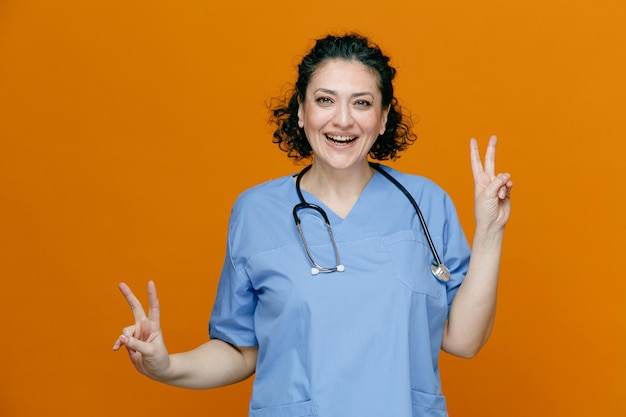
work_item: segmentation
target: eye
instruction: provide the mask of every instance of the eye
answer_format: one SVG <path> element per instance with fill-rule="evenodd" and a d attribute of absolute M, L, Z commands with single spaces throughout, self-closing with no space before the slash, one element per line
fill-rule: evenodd
<path fill-rule="evenodd" d="M 372 103 L 370 101 L 366 100 L 358 100 L 355 102 L 355 106 L 365 108 L 371 107 Z"/>
<path fill-rule="evenodd" d="M 315 99 L 315 103 L 316 102 L 322 105 L 328 105 L 332 103 L 332 99 L 326 96 L 320 96 Z"/>

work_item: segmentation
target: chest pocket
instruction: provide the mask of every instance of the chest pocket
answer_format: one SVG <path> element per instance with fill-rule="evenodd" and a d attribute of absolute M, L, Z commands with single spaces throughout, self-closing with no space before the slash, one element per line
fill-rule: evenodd
<path fill-rule="evenodd" d="M 250 409 L 250 417 L 318 417 L 318 412 L 317 407 L 310 401 L 306 401 L 297 403 L 256 409 Z"/>
<path fill-rule="evenodd" d="M 445 292 L 445 285 L 436 279 L 431 272 L 430 265 L 433 260 L 433 255 L 424 236 L 417 231 L 409 230 L 403 230 L 383 238 L 383 242 L 393 263 L 397 279 L 414 292 L 427 295 L 435 299 L 442 297 Z M 436 236 L 431 237 L 436 247 L 440 247 L 440 239 Z"/>

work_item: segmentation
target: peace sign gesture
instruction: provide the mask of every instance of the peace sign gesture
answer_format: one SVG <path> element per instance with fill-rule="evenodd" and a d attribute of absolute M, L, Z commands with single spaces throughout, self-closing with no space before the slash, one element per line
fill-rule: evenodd
<path fill-rule="evenodd" d="M 511 209 L 510 192 L 513 184 L 510 180 L 510 174 L 506 173 L 495 175 L 495 160 L 497 139 L 496 136 L 491 136 L 485 156 L 484 168 L 479 154 L 478 143 L 473 137 L 470 142 L 470 155 L 475 187 L 475 210 L 476 224 L 477 228 L 482 228 L 500 230 L 504 228 L 508 221 Z"/>
<path fill-rule="evenodd" d="M 128 286 L 124 283 L 119 284 L 120 290 L 131 308 L 136 324 L 124 328 L 121 335 L 114 344 L 113 350 L 119 350 L 122 345 L 126 346 L 130 358 L 133 364 L 139 372 L 153 379 L 162 379 L 170 364 L 168 353 L 164 343 L 160 326 L 160 308 L 155 285 L 151 280 L 148 284 L 149 309 L 147 317 L 141 304 Z"/>

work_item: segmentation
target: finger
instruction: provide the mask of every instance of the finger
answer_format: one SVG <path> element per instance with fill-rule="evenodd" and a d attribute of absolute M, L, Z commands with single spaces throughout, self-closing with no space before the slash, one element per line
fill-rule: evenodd
<path fill-rule="evenodd" d="M 498 196 L 500 198 L 504 198 L 502 192 L 504 189 L 504 196 L 506 196 L 506 190 L 509 183 L 510 178 L 510 174 L 505 173 L 503 174 L 498 174 L 491 183 L 488 187 L 486 191 L 490 195 Z"/>
<path fill-rule="evenodd" d="M 159 301 L 157 295 L 156 286 L 153 281 L 149 281 L 148 284 L 149 309 L 148 318 L 158 323 L 160 322 L 160 306 Z"/>
<path fill-rule="evenodd" d="M 116 351 L 120 349 L 123 345 L 128 347 L 127 344 L 130 339 L 130 336 L 125 334 L 121 334 L 116 341 L 113 346 L 113 350 Z"/>
<path fill-rule="evenodd" d="M 507 198 L 510 198 L 510 194 L 513 183 L 509 180 L 507 183 L 498 190 L 498 197 L 503 200 Z"/>
<path fill-rule="evenodd" d="M 122 340 L 121 342 L 122 336 L 119 336 L 117 340 L 115 342 L 113 346 L 112 350 L 116 351 L 119 350 L 122 345 Z"/>
<path fill-rule="evenodd" d="M 133 337 L 130 337 L 125 344 L 128 349 L 130 355 L 138 353 L 142 356 L 147 357 L 153 355 L 154 351 L 154 347 L 148 342 L 143 341 Z"/>
<path fill-rule="evenodd" d="M 131 308 L 134 317 L 136 322 L 138 322 L 146 318 L 146 316 L 142 306 L 138 299 L 135 296 L 131 290 L 124 282 L 119 284 L 119 288 Z"/>
<path fill-rule="evenodd" d="M 492 179 L 495 175 L 495 160 L 496 152 L 497 138 L 494 134 L 490 138 L 486 152 L 485 157 L 485 173 L 491 177 Z"/>
<path fill-rule="evenodd" d="M 118 338 L 118 340 L 114 346 L 118 346 L 116 350 L 123 345 L 126 347 L 131 356 L 137 352 L 143 355 L 150 355 L 152 352 L 152 346 L 147 342 L 142 341 L 133 337 L 123 335 Z"/>
<path fill-rule="evenodd" d="M 483 172 L 483 168 L 481 160 L 477 141 L 475 138 L 471 138 L 470 143 L 470 156 L 471 164 L 473 175 L 475 179 L 480 177 Z"/>
<path fill-rule="evenodd" d="M 135 325 L 131 325 L 133 326 L 128 326 L 122 329 L 122 335 L 128 336 L 129 337 L 133 335 L 135 335 L 134 334 L 136 327 Z"/>

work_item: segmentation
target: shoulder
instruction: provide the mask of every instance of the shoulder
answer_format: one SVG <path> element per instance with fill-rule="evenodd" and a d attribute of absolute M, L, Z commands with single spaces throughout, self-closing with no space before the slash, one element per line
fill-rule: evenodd
<path fill-rule="evenodd" d="M 233 256 L 244 257 L 283 245 L 293 220 L 291 213 L 297 199 L 293 177 L 289 175 L 259 184 L 241 193 L 233 205 L 229 221 L 229 243 Z"/>
<path fill-rule="evenodd" d="M 293 177 L 290 175 L 274 179 L 272 179 L 257 185 L 246 190 L 239 195 L 236 200 L 233 207 L 234 210 L 240 210 L 248 206 L 259 204 L 266 204 L 280 200 L 284 200 L 293 187 Z"/>
<path fill-rule="evenodd" d="M 408 192 L 420 209 L 424 216 L 435 221 L 439 220 L 444 221 L 452 218 L 456 219 L 457 215 L 454 203 L 450 196 L 445 190 L 432 180 L 419 175 L 404 173 L 393 168 L 381 165 L 381 167 L 399 183 Z"/>
<path fill-rule="evenodd" d="M 432 180 L 428 178 L 419 175 L 402 172 L 394 168 L 384 165 L 379 166 L 396 180 L 414 196 L 419 196 L 424 195 L 428 198 L 431 198 L 439 196 L 443 198 L 449 198 L 445 190 Z"/>
<path fill-rule="evenodd" d="M 276 217 L 284 218 L 284 213 L 290 213 L 292 208 L 295 204 L 296 194 L 292 176 L 288 175 L 275 179 L 269 180 L 246 190 L 238 196 L 232 208 L 230 218 L 232 225 L 237 224 L 244 224 L 248 225 L 253 224 L 264 223 L 267 225 L 272 224 L 276 221 Z"/>

